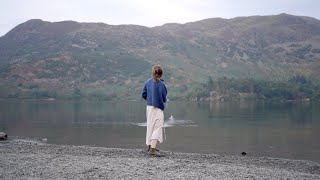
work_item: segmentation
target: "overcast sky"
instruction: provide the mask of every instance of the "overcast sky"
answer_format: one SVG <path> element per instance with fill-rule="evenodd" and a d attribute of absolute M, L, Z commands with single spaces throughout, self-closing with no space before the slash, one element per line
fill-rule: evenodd
<path fill-rule="evenodd" d="M 264 15 L 273 15 L 282 13 L 286 13 L 296 15 L 311 16 L 320 19 L 320 0 L 50 0 L 1 0 L 0 5 L 0 37 L 19 24 L 31 19 L 41 19 L 47 21 L 55 21 L 72 20 L 80 22 L 101 22 L 114 25 L 123 24 L 136 24 L 150 27 L 162 25 L 166 23 L 184 23 L 214 17 L 231 18 L 239 16 Z"/>

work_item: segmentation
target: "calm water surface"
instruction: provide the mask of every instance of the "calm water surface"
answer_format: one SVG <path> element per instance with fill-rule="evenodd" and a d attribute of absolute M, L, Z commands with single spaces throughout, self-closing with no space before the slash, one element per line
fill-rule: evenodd
<path fill-rule="evenodd" d="M 284 103 L 280 104 L 268 103 L 228 103 L 168 102 L 165 114 L 167 140 L 159 147 L 164 150 L 184 152 L 212 153 L 230 155 L 239 155 L 243 150 L 252 156 L 264 156 L 297 159 L 305 159 L 320 162 L 320 105 L 312 103 Z M 10 136 L 36 138 L 47 138 L 49 143 L 59 144 L 86 145 L 127 148 L 145 148 L 145 133 L 146 127 L 143 126 L 146 120 L 145 115 L 145 105 L 144 101 L 130 102 L 81 102 L 59 101 L 14 101 L 0 100 L 0 131 L 5 131 Z M 172 115 L 176 120 L 167 120 Z"/>

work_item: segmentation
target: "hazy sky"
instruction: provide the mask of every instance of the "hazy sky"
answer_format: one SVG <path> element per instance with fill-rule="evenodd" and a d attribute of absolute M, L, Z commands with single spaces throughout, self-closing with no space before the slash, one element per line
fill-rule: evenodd
<path fill-rule="evenodd" d="M 151 27 L 173 22 L 180 23 L 184 23 L 203 19 L 216 17 L 229 18 L 240 16 L 263 15 L 271 15 L 285 13 L 296 15 L 301 15 L 314 17 L 320 19 L 320 0 L 1 0 L 0 5 L 0 36 L 2 36 L 14 27 L 30 19 L 41 19 L 47 21 L 54 21 L 73 20 L 81 22 L 101 22 L 114 25 L 123 24 L 137 24 Z"/>

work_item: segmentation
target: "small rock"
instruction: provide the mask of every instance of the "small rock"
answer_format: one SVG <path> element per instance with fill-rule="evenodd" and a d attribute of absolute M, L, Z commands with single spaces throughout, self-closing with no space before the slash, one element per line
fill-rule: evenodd
<path fill-rule="evenodd" d="M 40 140 L 46 142 L 47 142 L 47 138 L 43 138 L 43 139 Z"/>
<path fill-rule="evenodd" d="M 242 152 L 241 155 L 245 156 L 247 153 L 246 152 Z"/>
<path fill-rule="evenodd" d="M 5 140 L 7 140 L 8 137 L 6 133 L 2 132 L 0 132 L 0 141 Z"/>

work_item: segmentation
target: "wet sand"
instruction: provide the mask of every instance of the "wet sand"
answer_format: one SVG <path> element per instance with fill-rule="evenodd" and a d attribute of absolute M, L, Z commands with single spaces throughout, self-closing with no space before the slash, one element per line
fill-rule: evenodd
<path fill-rule="evenodd" d="M 276 158 L 241 156 L 226 156 L 210 154 L 181 153 L 177 152 L 162 152 L 165 156 L 160 158 L 150 157 L 146 154 L 146 150 L 138 149 L 122 149 L 99 147 L 60 145 L 47 144 L 38 141 L 23 139 L 12 139 L 5 142 L 0 142 L 0 179 L 320 179 L 320 164 L 315 162 L 302 160 L 293 160 Z"/>

